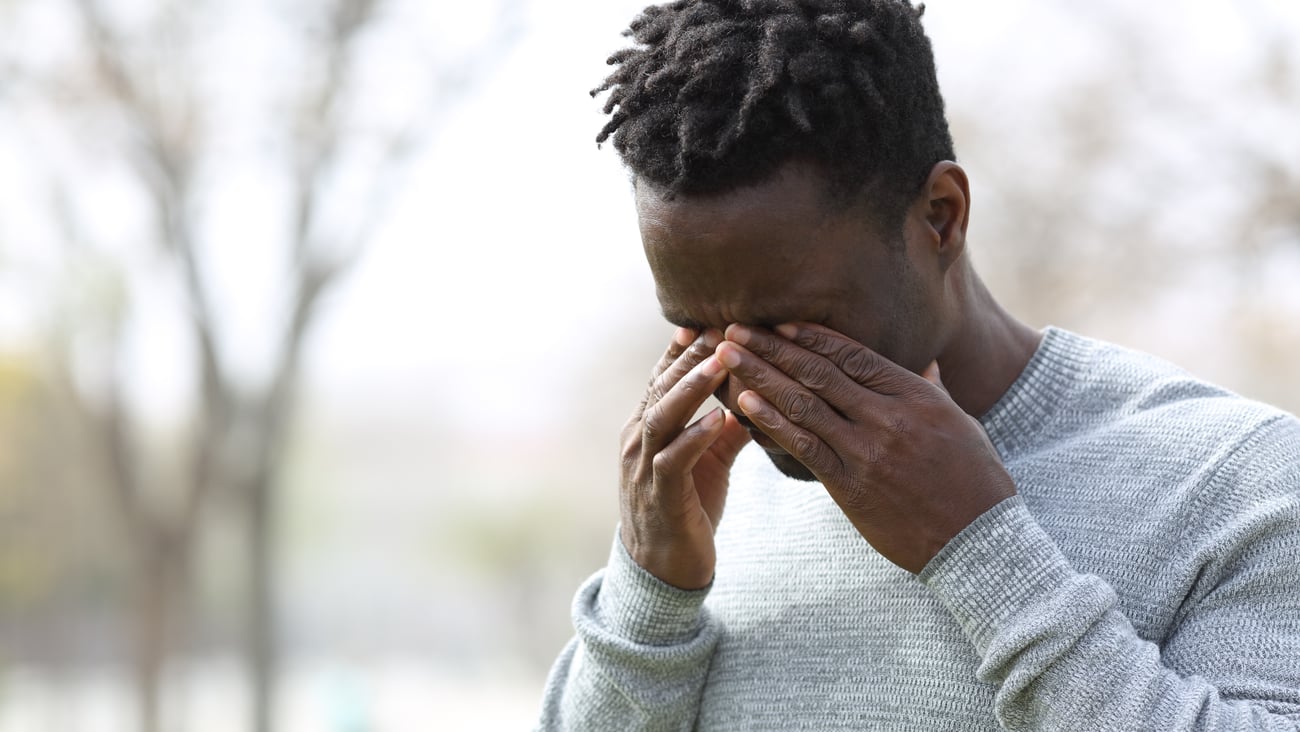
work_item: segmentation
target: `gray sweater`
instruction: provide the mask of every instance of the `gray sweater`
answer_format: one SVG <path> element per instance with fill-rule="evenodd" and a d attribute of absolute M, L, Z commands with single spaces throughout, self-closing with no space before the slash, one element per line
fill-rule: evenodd
<path fill-rule="evenodd" d="M 883 559 L 859 536 L 820 485 L 787 480 L 751 445 L 735 466 L 726 514 L 717 535 L 718 565 L 712 587 L 688 593 L 662 583 L 635 565 L 616 538 L 607 568 L 580 587 L 572 609 L 577 636 L 558 658 L 546 687 L 540 729 L 622 730 L 1300 730 L 1300 422 L 1290 415 L 1212 387 L 1155 358 L 1050 328 L 1038 351 L 1016 383 L 982 421 L 1020 492 L 977 518 L 915 577 Z"/>

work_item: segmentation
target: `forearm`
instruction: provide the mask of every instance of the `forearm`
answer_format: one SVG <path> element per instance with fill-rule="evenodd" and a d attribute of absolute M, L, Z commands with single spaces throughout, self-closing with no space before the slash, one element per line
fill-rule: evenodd
<path fill-rule="evenodd" d="M 1078 729 L 1132 730 L 1296 730 L 1300 706 L 1296 690 L 1277 692 L 1279 685 L 1264 678 L 1253 679 L 1250 688 L 1220 689 L 1203 677 L 1182 675 L 1164 664 L 1160 647 L 1139 637 L 1126 617 L 1118 610 L 1116 594 L 1102 579 L 1076 571 L 1016 498 L 1000 504 L 969 527 L 922 572 L 919 578 L 936 593 L 956 618 L 981 656 L 980 678 L 1000 686 L 994 707 L 1001 725 L 1009 730 Z M 1203 651 L 1222 654 L 1231 648 L 1233 633 L 1244 633 L 1248 624 L 1223 628 L 1225 645 Z M 1255 625 L 1255 632 L 1273 634 L 1276 629 Z"/>
<path fill-rule="evenodd" d="M 688 592 L 663 584 L 636 565 L 616 538 L 608 568 L 587 581 L 577 593 L 572 610 L 577 636 L 564 650 L 551 673 L 545 692 L 540 729 L 687 730 L 693 728 L 710 659 L 718 641 L 717 628 L 702 605 L 708 589 Z"/>

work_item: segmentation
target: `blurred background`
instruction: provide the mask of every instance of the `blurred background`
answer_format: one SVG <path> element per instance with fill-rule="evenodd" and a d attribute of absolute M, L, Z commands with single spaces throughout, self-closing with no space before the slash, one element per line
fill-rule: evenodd
<path fill-rule="evenodd" d="M 180 0 L 0 0 L 0 732 L 528 729 L 549 664 L 570 635 L 569 601 L 579 582 L 604 563 L 616 517 L 616 436 L 672 329 L 661 321 L 639 247 L 628 182 L 612 149 L 596 149 L 600 105 L 588 96 L 642 1 Z M 1157 353 L 1244 394 L 1297 410 L 1300 317 L 1300 6 L 1290 0 L 1127 2 L 936 1 L 926 12 L 959 153 L 973 180 L 972 251 L 984 276 L 1009 309 L 1036 326 L 1055 324 Z"/>

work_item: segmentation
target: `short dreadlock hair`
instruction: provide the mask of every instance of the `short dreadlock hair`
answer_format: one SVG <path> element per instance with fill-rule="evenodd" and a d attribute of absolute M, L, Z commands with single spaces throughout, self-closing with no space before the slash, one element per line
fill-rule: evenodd
<path fill-rule="evenodd" d="M 906 0 L 681 0 L 644 9 L 624 32 L 638 44 L 613 54 L 607 62 L 618 67 L 591 95 L 610 90 L 604 111 L 612 115 L 597 137 L 598 144 L 610 139 L 634 177 L 672 195 L 720 193 L 765 180 L 786 162 L 800 158 L 817 164 L 826 177 L 832 199 L 843 206 L 869 195 L 881 223 L 896 228 L 936 162 L 955 159 L 930 44 L 920 24 L 925 5 L 915 8 Z"/>

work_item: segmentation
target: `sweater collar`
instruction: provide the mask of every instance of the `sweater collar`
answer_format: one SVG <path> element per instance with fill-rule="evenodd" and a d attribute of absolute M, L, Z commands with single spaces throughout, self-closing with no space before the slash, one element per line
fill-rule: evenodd
<path fill-rule="evenodd" d="M 1015 382 L 980 420 L 990 439 L 1005 460 L 1028 451 L 1050 438 L 1053 424 L 1069 403 L 1071 394 L 1078 388 L 1091 360 L 1093 349 L 1089 339 L 1049 325 L 1037 350 Z"/>

